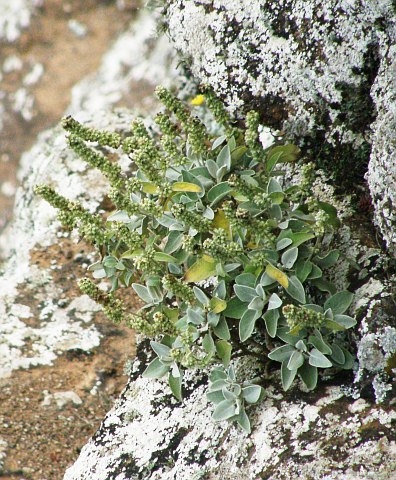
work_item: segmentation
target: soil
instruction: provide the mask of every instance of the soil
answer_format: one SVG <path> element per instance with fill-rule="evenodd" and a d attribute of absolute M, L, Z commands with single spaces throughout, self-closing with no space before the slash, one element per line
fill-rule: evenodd
<path fill-rule="evenodd" d="M 57 480 L 62 479 L 66 468 L 77 458 L 82 447 L 94 433 L 126 384 L 127 378 L 124 373 L 124 364 L 135 356 L 135 340 L 133 331 L 125 327 L 114 325 L 99 311 L 94 318 L 95 325 L 104 337 L 100 346 L 88 352 L 79 349 L 69 350 L 57 359 L 52 366 L 38 367 L 14 372 L 10 378 L 0 380 L 0 438 L 7 442 L 7 455 L 3 469 L 0 473 L 1 480 Z M 69 301 L 81 295 L 75 279 L 83 277 L 86 272 L 84 265 L 87 254 L 92 251 L 92 247 L 82 242 L 76 243 L 64 237 L 59 243 L 45 250 L 39 249 L 31 251 L 31 262 L 43 268 L 54 266 L 54 258 L 58 267 L 51 271 L 55 284 L 62 285 L 61 297 Z M 46 406 L 42 405 L 46 392 L 51 393 L 71 391 L 77 394 L 82 401 L 81 405 L 68 404 L 59 410 L 56 405 Z M 35 317 L 39 314 L 31 291 L 27 289 L 26 297 L 22 292 L 17 301 L 29 306 Z M 138 308 L 135 297 L 123 295 L 120 291 L 120 296 L 131 310 Z"/>
<path fill-rule="evenodd" d="M 31 24 L 15 43 L 0 42 L 0 68 L 8 57 L 17 56 L 22 62 L 21 69 L 7 73 L 3 71 L 3 77 L 0 81 L 0 93 L 5 92 L 5 98 L 2 102 L 5 109 L 4 118 L 4 127 L 0 134 L 0 232 L 11 218 L 14 198 L 14 191 L 17 184 L 16 171 L 21 154 L 32 146 L 38 133 L 58 122 L 70 101 L 72 86 L 77 82 L 98 68 L 102 55 L 108 50 L 109 46 L 133 19 L 139 0 L 124 0 L 125 10 L 118 9 L 115 0 L 46 0 L 32 19 Z M 30 121 L 24 119 L 20 112 L 14 112 L 11 96 L 23 86 L 23 79 L 37 63 L 44 67 L 43 75 L 35 84 L 26 88 L 34 98 L 33 117 Z M 76 20 L 87 28 L 87 36 L 79 37 L 71 31 L 68 24 L 69 20 Z"/>
<path fill-rule="evenodd" d="M 11 377 L 0 381 L 0 438 L 7 442 L 6 459 L 0 474 L 1 480 L 57 480 L 62 479 L 66 468 L 74 462 L 83 446 L 95 431 L 126 383 L 126 377 L 123 372 L 125 361 L 134 355 L 134 333 L 129 329 L 111 324 L 102 313 L 97 313 L 94 320 L 103 337 L 101 345 L 92 351 L 71 350 L 59 357 L 53 365 L 16 371 Z M 69 102 L 71 87 L 82 78 L 96 70 L 109 45 L 127 26 L 133 18 L 137 1 L 126 0 L 124 11 L 118 10 L 115 1 L 95 0 L 78 1 L 46 0 L 33 19 L 27 31 L 14 44 L 0 43 L 0 67 L 6 57 L 16 54 L 22 61 L 22 69 L 5 74 L 0 82 L 0 89 L 10 95 L 21 87 L 23 78 L 31 69 L 34 64 L 41 63 L 44 68 L 43 77 L 28 90 L 34 97 L 34 117 L 27 122 L 6 103 L 5 127 L 0 133 L 0 187 L 7 183 L 13 188 L 0 192 L 0 231 L 12 217 L 13 189 L 17 184 L 16 172 L 20 156 L 33 144 L 38 133 L 58 122 Z M 63 239 L 58 244 L 45 251 L 39 250 L 31 252 L 33 262 L 49 267 L 54 258 L 61 268 L 52 272 L 55 281 L 64 286 L 63 296 L 71 299 L 80 294 L 74 278 L 80 278 L 85 272 L 80 260 L 91 247 Z M 46 391 L 50 393 L 72 391 L 82 399 L 81 406 L 69 403 L 60 410 L 54 405 L 42 406 Z M 69 30 L 68 23 L 72 18 L 87 26 L 87 37 L 79 38 Z M 26 288 L 26 296 L 21 295 L 20 302 L 34 307 L 34 299 L 29 297 L 32 291 Z M 136 308 L 135 299 L 128 298 L 131 308 Z"/>

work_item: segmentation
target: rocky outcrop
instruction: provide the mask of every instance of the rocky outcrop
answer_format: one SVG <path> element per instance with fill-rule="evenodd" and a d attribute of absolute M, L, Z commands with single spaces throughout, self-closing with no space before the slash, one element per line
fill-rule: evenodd
<path fill-rule="evenodd" d="M 193 74 L 211 87 L 228 102 L 230 110 L 239 112 L 254 108 L 259 110 L 265 124 L 284 131 L 299 142 L 317 160 L 318 165 L 332 172 L 338 184 L 353 187 L 362 182 L 369 160 L 370 164 L 367 176 L 375 210 L 375 222 L 380 228 L 389 249 L 395 250 L 395 203 L 396 179 L 393 125 L 395 113 L 394 46 L 396 38 L 396 11 L 394 2 L 371 0 L 286 0 L 281 2 L 246 0 L 222 0 L 210 2 L 203 0 L 175 0 L 165 7 L 167 29 L 176 47 L 184 58 L 188 58 Z"/>

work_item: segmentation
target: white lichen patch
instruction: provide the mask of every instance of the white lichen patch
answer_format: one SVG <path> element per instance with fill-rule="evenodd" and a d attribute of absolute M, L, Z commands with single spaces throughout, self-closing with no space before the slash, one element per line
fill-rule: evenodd
<path fill-rule="evenodd" d="M 0 39 L 5 40 L 9 42 L 13 42 L 18 39 L 24 29 L 25 29 L 29 26 L 32 14 L 37 7 L 43 4 L 43 0 L 0 0 Z"/>
<path fill-rule="evenodd" d="M 286 478 L 347 478 L 350 471 L 360 471 L 354 478 L 363 480 L 370 477 L 371 473 L 377 472 L 379 478 L 385 478 L 392 470 L 392 456 L 396 446 L 390 429 L 394 416 L 367 404 L 358 408 L 349 409 L 338 388 L 329 387 L 314 406 L 303 400 L 294 401 L 284 395 L 281 401 L 268 398 L 253 411 L 253 430 L 250 437 L 227 423 L 214 423 L 210 418 L 212 406 L 207 404 L 199 378 L 189 377 L 195 387 L 181 406 L 171 399 L 169 390 L 165 383 L 140 378 L 130 382 L 117 404 L 109 413 L 95 436 L 83 449 L 77 462 L 66 471 L 65 480 L 89 480 L 94 475 L 96 480 L 143 478 L 147 480 L 181 480 L 199 478 L 224 479 L 238 478 L 244 480 L 255 478 L 281 479 Z M 381 448 L 374 438 L 361 437 L 363 418 L 367 425 L 375 419 L 382 418 L 383 430 Z"/>
<path fill-rule="evenodd" d="M 288 0 L 265 2 L 254 0 L 174 0 L 166 9 L 166 25 L 175 46 L 188 61 L 193 74 L 205 83 L 210 84 L 218 94 L 225 98 L 230 110 L 239 112 L 241 108 L 259 103 L 269 120 L 273 107 L 284 114 L 281 127 L 288 135 L 297 138 L 322 132 L 321 142 L 330 146 L 347 145 L 354 151 L 373 145 L 369 169 L 367 177 L 375 210 L 375 221 L 380 228 L 389 249 L 395 249 L 396 241 L 396 182 L 395 157 L 396 88 L 395 81 L 396 50 L 395 5 L 391 0 L 363 0 L 357 1 L 335 0 Z"/>

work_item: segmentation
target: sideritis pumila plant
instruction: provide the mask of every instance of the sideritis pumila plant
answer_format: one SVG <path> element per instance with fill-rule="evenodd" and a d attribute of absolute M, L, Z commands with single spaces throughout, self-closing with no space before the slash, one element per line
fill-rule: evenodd
<path fill-rule="evenodd" d="M 268 368 L 263 369 L 262 377 L 238 378 L 234 359 L 241 356 L 253 357 L 263 365 L 280 365 L 281 381 L 286 391 L 298 376 L 308 389 L 315 389 L 320 372 L 332 373 L 352 367 L 354 359 L 349 351 L 346 330 L 355 325 L 355 320 L 346 314 L 353 295 L 347 291 L 338 292 L 325 275 L 326 269 L 337 262 L 340 252 L 329 247 L 329 238 L 339 222 L 335 208 L 316 197 L 312 189 L 315 176 L 313 164 L 299 164 L 301 183 L 293 185 L 285 181 L 285 163 L 295 164 L 300 152 L 294 144 L 276 145 L 264 150 L 259 140 L 259 120 L 257 112 L 247 114 L 245 128 L 236 127 L 230 119 L 221 101 L 208 89 L 192 103 L 199 104 L 204 100 L 217 123 L 217 134 L 213 135 L 185 104 L 161 86 L 156 93 L 166 109 L 155 118 L 158 129 L 147 129 L 141 120 L 133 120 L 128 137 L 86 127 L 68 116 L 63 122 L 71 148 L 91 166 L 99 169 L 110 183 L 109 195 L 116 211 L 106 218 L 88 212 L 77 202 L 68 200 L 46 185 L 36 186 L 36 192 L 59 210 L 59 218 L 69 229 L 75 229 L 100 251 L 100 260 L 90 266 L 93 279 L 109 279 L 111 292 L 103 291 L 91 279 L 85 278 L 79 281 L 80 289 L 101 304 L 108 318 L 117 323 L 122 322 L 149 338 L 156 358 L 145 369 L 144 376 L 152 378 L 166 377 L 175 398 L 183 400 L 183 374 L 186 369 L 205 369 L 209 373 L 208 399 L 215 404 L 213 420 L 235 420 L 245 431 L 250 432 L 250 422 L 245 410 L 248 405 L 258 402 L 264 395 L 262 383 Z M 138 312 L 129 312 L 115 293 L 120 288 L 131 288 L 145 304 Z M 101 153 L 107 146 L 128 153 L 132 163 L 131 171 L 127 173 Z"/>

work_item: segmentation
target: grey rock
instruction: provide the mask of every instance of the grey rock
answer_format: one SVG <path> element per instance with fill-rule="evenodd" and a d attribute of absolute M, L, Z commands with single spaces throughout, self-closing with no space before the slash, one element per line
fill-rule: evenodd
<path fill-rule="evenodd" d="M 396 14 L 395 3 L 390 0 L 284 0 L 280 1 L 248 0 L 175 0 L 165 7 L 165 23 L 175 46 L 189 62 L 193 74 L 213 87 L 216 92 L 226 100 L 231 111 L 243 112 L 254 107 L 259 110 L 266 125 L 284 130 L 289 137 L 299 140 L 318 162 L 334 174 L 337 182 L 353 185 L 361 181 L 370 159 L 367 177 L 375 210 L 375 221 L 381 230 L 388 248 L 394 251 L 396 247 L 395 191 L 396 185 L 394 126 L 395 122 L 395 64 Z"/>

